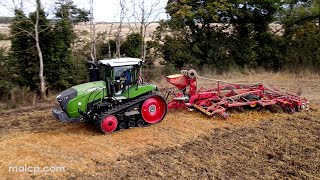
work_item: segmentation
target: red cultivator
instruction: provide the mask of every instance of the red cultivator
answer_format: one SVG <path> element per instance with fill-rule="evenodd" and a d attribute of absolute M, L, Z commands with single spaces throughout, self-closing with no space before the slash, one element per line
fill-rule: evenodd
<path fill-rule="evenodd" d="M 292 113 L 296 111 L 308 110 L 309 103 L 307 100 L 293 93 L 285 92 L 281 92 L 270 87 L 262 83 L 249 84 L 239 83 L 230 83 L 218 80 L 213 80 L 217 82 L 217 87 L 208 89 L 202 87 L 197 90 L 197 78 L 207 79 L 206 78 L 198 77 L 195 70 L 182 70 L 180 75 L 178 74 L 167 76 L 167 81 L 177 87 L 181 91 L 177 92 L 168 90 L 166 93 L 166 99 L 173 95 L 173 99 L 168 104 L 168 109 L 173 109 L 186 108 L 190 110 L 197 109 L 209 116 L 220 115 L 225 118 L 229 118 L 229 114 L 226 111 L 232 108 L 245 108 L 252 109 L 260 107 L 264 107 L 271 111 L 276 111 L 280 109 L 287 112 Z"/>

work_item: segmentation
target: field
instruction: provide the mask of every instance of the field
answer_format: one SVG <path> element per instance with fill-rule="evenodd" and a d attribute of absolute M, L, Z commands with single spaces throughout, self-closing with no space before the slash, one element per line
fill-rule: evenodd
<path fill-rule="evenodd" d="M 96 34 L 102 33 L 106 33 L 106 35 L 110 34 L 111 38 L 114 37 L 117 32 L 117 28 L 119 25 L 119 23 L 97 23 L 95 27 L 96 29 Z M 76 33 L 81 41 L 82 42 L 89 42 L 90 40 L 90 25 L 87 23 L 80 23 L 76 25 L 75 25 L 74 29 Z M 120 35 L 123 39 L 124 38 L 130 33 L 135 32 L 139 32 L 139 24 L 133 23 L 123 23 Z M 146 41 L 151 40 L 151 36 L 154 31 L 155 31 L 157 26 L 158 26 L 158 23 L 150 23 L 148 26 L 146 33 Z M 0 22 L 0 33 L 4 34 L 8 36 L 9 36 L 10 32 L 10 24 L 1 24 Z M 0 40 L 0 48 L 3 47 L 7 48 L 11 46 L 11 44 L 10 40 Z"/>
<path fill-rule="evenodd" d="M 110 135 L 102 135 L 98 133 L 88 124 L 66 124 L 59 122 L 52 117 L 50 109 L 55 104 L 48 104 L 32 108 L 28 108 L 12 111 L 0 111 L 0 178 L 16 179 L 21 178 L 50 179 L 54 178 L 85 179 L 191 179 L 314 179 L 320 179 L 320 93 L 319 76 L 307 73 L 296 75 L 285 73 L 247 72 L 246 74 L 234 73 L 221 75 L 207 74 L 203 76 L 235 82 L 251 82 L 262 81 L 274 86 L 283 87 L 292 91 L 301 88 L 304 96 L 311 101 L 311 109 L 306 112 L 296 113 L 291 115 L 283 113 L 274 114 L 264 111 L 248 111 L 241 113 L 233 113 L 231 118 L 226 120 L 219 118 L 208 118 L 198 112 L 178 111 L 169 111 L 163 122 L 148 127 L 131 129 L 114 133 Z M 17 173 L 8 171 L 8 166 L 65 166 L 65 172 L 35 173 Z M 201 80 L 199 85 L 209 86 L 213 83 Z M 157 84 L 164 89 L 167 85 L 162 81 Z"/>
<path fill-rule="evenodd" d="M 97 37 L 99 33 L 106 33 L 106 37 L 110 34 L 111 38 L 114 38 L 116 33 L 117 33 L 117 28 L 119 27 L 119 23 L 112 23 L 102 22 L 95 25 Z M 80 23 L 75 25 L 74 29 L 79 38 L 80 42 L 90 42 L 90 27 L 89 23 Z M 124 38 L 129 34 L 133 32 L 140 32 L 139 23 L 123 23 L 120 35 L 122 39 L 123 38 Z M 147 25 L 146 34 L 146 41 L 152 40 L 151 37 L 159 24 L 157 23 L 151 23 Z M 282 26 L 278 24 L 273 23 L 269 25 L 270 31 L 271 31 L 281 36 L 283 32 L 282 27 Z M 0 33 L 5 34 L 9 36 L 10 32 L 10 24 L 0 24 Z M 7 48 L 11 46 L 11 44 L 10 40 L 0 40 L 0 47 L 5 47 Z M 221 24 L 213 24 L 216 26 L 221 26 Z M 78 46 L 81 46 L 82 43 L 79 43 Z M 226 32 L 230 31 L 230 29 L 227 29 Z"/>

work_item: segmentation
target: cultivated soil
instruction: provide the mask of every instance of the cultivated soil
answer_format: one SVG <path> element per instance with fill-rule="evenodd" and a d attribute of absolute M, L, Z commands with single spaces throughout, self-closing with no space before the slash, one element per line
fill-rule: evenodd
<path fill-rule="evenodd" d="M 256 74 L 248 73 L 247 75 L 235 74 L 228 74 L 217 76 L 210 74 L 206 76 L 236 82 L 253 82 L 263 80 L 267 83 L 293 91 L 300 87 L 304 96 L 311 101 L 311 107 L 309 111 L 291 114 L 281 113 L 274 114 L 264 111 L 250 111 L 231 113 L 232 117 L 226 120 L 218 117 L 214 118 L 209 118 L 197 112 L 188 112 L 187 110 L 169 111 L 165 119 L 160 123 L 147 127 L 130 129 L 107 135 L 98 134 L 89 124 L 68 124 L 57 121 L 52 117 L 50 109 L 52 105 L 13 111 L 0 111 L 0 179 L 50 179 L 54 178 L 77 179 L 217 179 L 320 179 L 320 92 L 319 76 L 306 73 L 299 75 L 262 73 Z M 7 171 L 9 166 L 65 166 L 65 172 L 33 173 L 16 173 Z M 199 85 L 213 86 L 212 82 L 200 80 Z M 165 83 L 159 83 L 159 87 L 165 87 Z"/>

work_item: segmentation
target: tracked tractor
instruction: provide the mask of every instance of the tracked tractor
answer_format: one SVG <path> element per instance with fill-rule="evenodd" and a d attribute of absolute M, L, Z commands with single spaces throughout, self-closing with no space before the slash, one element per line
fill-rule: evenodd
<path fill-rule="evenodd" d="M 115 131 L 140 126 L 144 126 L 157 123 L 163 120 L 167 111 L 167 106 L 163 97 L 154 93 L 157 89 L 156 85 L 141 82 L 141 79 L 139 75 L 140 69 L 143 63 L 141 59 L 131 58 L 117 58 L 119 59 L 103 60 L 98 61 L 98 64 L 91 64 L 90 73 L 90 78 L 91 82 L 74 86 L 60 93 L 56 98 L 60 106 L 52 109 L 53 115 L 62 122 L 83 122 L 87 121 L 91 122 L 103 133 L 111 133 Z"/>

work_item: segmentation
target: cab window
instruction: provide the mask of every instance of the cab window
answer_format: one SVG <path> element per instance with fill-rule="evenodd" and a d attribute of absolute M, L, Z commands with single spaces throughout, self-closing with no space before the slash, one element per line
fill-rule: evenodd
<path fill-rule="evenodd" d="M 115 80 L 119 80 L 121 78 L 121 74 L 125 72 L 126 71 L 128 71 L 132 73 L 133 66 L 123 66 L 119 67 L 114 67 L 114 74 Z"/>

